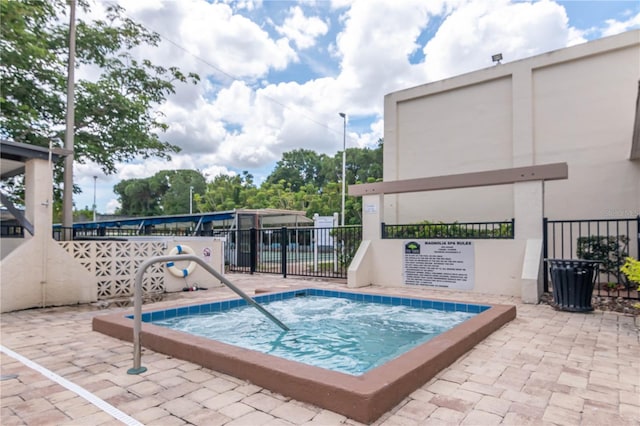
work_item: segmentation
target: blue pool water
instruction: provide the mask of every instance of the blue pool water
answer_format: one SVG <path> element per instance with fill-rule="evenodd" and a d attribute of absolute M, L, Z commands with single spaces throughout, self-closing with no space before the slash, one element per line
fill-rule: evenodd
<path fill-rule="evenodd" d="M 270 294 L 254 298 L 290 328 L 290 332 L 284 332 L 254 308 L 249 306 L 241 299 L 154 312 L 144 314 L 142 320 L 166 327 L 291 360 L 353 375 L 359 375 L 392 359 L 466 320 L 489 307 L 477 305 L 310 289 L 300 291 Z"/>

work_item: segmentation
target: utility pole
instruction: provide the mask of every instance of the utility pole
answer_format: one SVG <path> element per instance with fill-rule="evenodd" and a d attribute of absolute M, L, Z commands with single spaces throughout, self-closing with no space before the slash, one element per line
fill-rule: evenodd
<path fill-rule="evenodd" d="M 343 141 L 342 164 L 342 181 L 341 214 L 341 226 L 345 226 L 345 197 L 346 161 L 346 114 L 341 112 L 339 114 L 343 119 Z"/>
<path fill-rule="evenodd" d="M 73 215 L 73 189 L 74 139 L 74 124 L 75 114 L 74 103 L 75 61 L 76 39 L 76 21 L 75 16 L 76 4 L 76 0 L 68 0 L 70 8 L 69 39 L 68 65 L 67 86 L 67 101 L 66 122 L 65 139 L 64 146 L 69 152 L 64 161 L 64 167 L 63 182 L 64 186 L 63 199 L 63 221 L 62 226 L 69 229 L 69 239 L 72 239 Z"/>
<path fill-rule="evenodd" d="M 96 212 L 97 207 L 96 204 L 96 189 L 97 177 L 95 174 L 93 177 L 94 181 L 94 185 L 93 210 L 93 221 L 95 224 L 97 215 Z"/>

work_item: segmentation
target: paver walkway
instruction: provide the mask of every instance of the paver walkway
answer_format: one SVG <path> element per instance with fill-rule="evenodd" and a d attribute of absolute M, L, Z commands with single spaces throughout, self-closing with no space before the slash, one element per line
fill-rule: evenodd
<path fill-rule="evenodd" d="M 516 304 L 518 312 L 516 319 L 493 334 L 404 400 L 373 424 L 386 426 L 437 425 L 640 425 L 640 353 L 639 332 L 632 317 L 619 314 L 598 312 L 587 314 L 559 312 L 545 305 L 525 305 L 513 298 L 415 288 L 391 288 L 367 287 L 359 291 L 453 299 L 462 301 Z M 125 373 L 132 365 L 132 345 L 90 330 L 93 316 L 131 308 L 100 309 L 95 305 L 25 310 L 1 315 L 1 345 L 91 393 L 125 415 L 144 425 L 320 425 L 359 424 L 344 416 L 276 394 L 242 380 L 148 350 L 143 350 L 143 364 L 149 370 L 139 376 Z M 3 352 L 0 357 L 2 378 L 0 382 L 1 407 L 0 424 L 5 425 L 118 425 L 126 422 L 39 372 Z M 298 285 L 345 288 L 342 283 L 283 279 L 276 276 L 231 274 L 229 279 L 250 294 L 257 288 L 280 287 Z M 172 295 L 173 300 L 157 302 L 158 307 L 175 303 L 175 298 L 201 300 L 236 296 L 225 287 Z"/>

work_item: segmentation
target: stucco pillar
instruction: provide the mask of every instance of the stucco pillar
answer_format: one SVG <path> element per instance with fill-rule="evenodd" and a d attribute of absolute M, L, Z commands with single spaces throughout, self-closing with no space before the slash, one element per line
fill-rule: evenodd
<path fill-rule="evenodd" d="M 533 85 L 531 68 L 521 64 L 512 72 L 512 167 L 519 167 L 535 165 L 535 151 L 533 133 Z"/>
<path fill-rule="evenodd" d="M 39 236 L 44 233 L 46 239 L 51 237 L 52 223 L 52 212 L 51 208 L 53 195 L 52 186 L 53 182 L 51 165 L 47 160 L 37 159 L 30 159 L 25 164 L 25 216 L 34 228 L 34 236 Z"/>
<path fill-rule="evenodd" d="M 362 236 L 362 240 L 377 240 L 381 239 L 381 223 L 383 222 L 384 196 L 382 193 L 377 195 L 364 195 L 362 201 L 362 225 L 363 223 Z"/>
<path fill-rule="evenodd" d="M 525 252 L 522 265 L 521 282 L 521 298 L 524 303 L 538 303 L 543 290 L 542 249 L 543 235 L 542 222 L 544 214 L 544 181 L 539 181 L 514 183 L 515 239 L 526 241 Z"/>

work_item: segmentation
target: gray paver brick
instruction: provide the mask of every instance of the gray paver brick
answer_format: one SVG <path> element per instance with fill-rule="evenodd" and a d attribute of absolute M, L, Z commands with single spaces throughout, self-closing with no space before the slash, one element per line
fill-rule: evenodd
<path fill-rule="evenodd" d="M 584 405 L 584 400 L 577 396 L 554 392 L 551 396 L 549 403 L 551 405 L 555 405 L 564 408 L 576 411 L 581 412 Z"/>
<path fill-rule="evenodd" d="M 640 360 L 638 356 L 638 331 L 631 317 L 597 311 L 587 316 L 555 311 L 547 305 L 522 305 L 514 297 L 490 296 L 492 302 L 517 304 L 518 318 L 500 329 L 411 394 L 374 424 L 378 426 L 392 426 L 495 423 L 499 417 L 506 425 L 594 424 L 638 425 L 640 402 Z M 0 317 L 3 344 L 89 390 L 145 424 L 168 426 L 188 423 L 196 425 L 267 425 L 271 426 L 361 424 L 345 417 L 264 389 L 242 380 L 143 348 L 143 364 L 150 369 L 142 375 L 127 375 L 132 361 L 132 345 L 91 331 L 90 319 L 103 313 L 90 306 L 76 306 L 6 313 Z M 57 424 L 77 424 L 116 425 L 117 421 L 75 394 L 54 384 L 51 380 L 2 353 L 0 357 L 3 374 L 19 373 L 19 379 L 0 381 L 2 425 L 38 423 L 44 418 L 53 419 L 58 411 L 68 417 Z M 246 290 L 272 285 L 287 288 L 277 276 L 235 276 Z M 418 292 L 426 297 L 443 297 L 443 292 L 426 289 L 372 287 L 363 290 L 401 295 L 412 295 Z M 179 298 L 189 297 L 199 301 L 228 297 L 226 289 L 211 288 L 206 294 L 175 294 Z M 447 298 L 486 304 L 487 295 L 447 291 Z M 329 288 L 344 289 L 342 283 L 318 283 Z M 309 285 L 304 281 L 288 279 L 286 284 Z M 157 302 L 158 307 L 174 305 L 174 301 Z M 170 415 L 167 406 L 184 415 Z"/>
<path fill-rule="evenodd" d="M 216 410 L 239 401 L 243 399 L 245 396 L 238 392 L 233 391 L 229 391 L 220 394 L 214 397 L 204 401 L 202 403 L 205 407 Z"/>
<path fill-rule="evenodd" d="M 267 424 L 270 421 L 274 419 L 274 417 L 270 415 L 259 411 L 255 411 L 225 424 L 227 426 L 259 426 Z"/>
<path fill-rule="evenodd" d="M 562 424 L 579 424 L 581 419 L 580 411 L 571 410 L 552 405 L 549 405 L 545 410 L 543 417 L 543 420 L 551 423 Z"/>
<path fill-rule="evenodd" d="M 145 410 L 135 413 L 135 419 L 144 424 L 148 423 L 155 420 L 169 415 L 170 413 L 162 408 L 158 407 L 152 407 Z"/>
<path fill-rule="evenodd" d="M 503 417 L 507 413 L 511 405 L 511 402 L 494 397 L 490 396 L 483 396 L 481 400 L 475 405 L 474 410 L 479 410 L 498 415 Z"/>
<path fill-rule="evenodd" d="M 401 416 L 417 420 L 421 420 L 425 419 L 434 411 L 439 407 L 432 403 L 427 403 L 420 401 L 414 400 L 410 401 L 401 407 L 396 413 Z M 440 395 L 435 398 L 441 397 Z"/>
<path fill-rule="evenodd" d="M 449 423 L 459 424 L 464 418 L 466 414 L 459 411 L 443 407 L 439 407 L 433 412 L 432 417 L 448 424 Z"/>
<path fill-rule="evenodd" d="M 269 413 L 277 417 L 282 418 L 295 424 L 298 424 L 306 422 L 312 419 L 317 413 L 307 408 L 302 406 L 299 403 L 291 401 L 293 402 L 288 402 L 277 407 Z"/>
<path fill-rule="evenodd" d="M 219 411 L 222 414 L 230 418 L 234 419 L 240 417 L 249 413 L 250 412 L 255 411 L 255 408 L 240 402 L 236 402 L 221 408 Z"/>
<path fill-rule="evenodd" d="M 175 398 L 159 406 L 164 409 L 173 415 L 183 418 L 192 412 L 200 410 L 202 407 L 198 404 L 186 398 Z"/>
<path fill-rule="evenodd" d="M 130 386 L 128 388 L 129 391 L 141 397 L 147 396 L 154 395 L 161 392 L 165 390 L 163 387 L 155 383 L 147 381 L 143 381 Z"/>
<path fill-rule="evenodd" d="M 182 377 L 192 382 L 198 383 L 202 383 L 212 379 L 212 376 L 210 372 L 202 370 L 191 370 L 193 371 L 183 372 Z"/>
<path fill-rule="evenodd" d="M 215 426 L 224 425 L 228 423 L 231 419 L 219 412 L 212 411 L 208 409 L 201 409 L 188 414 L 183 418 L 191 424 L 198 425 Z"/>
<path fill-rule="evenodd" d="M 236 388 L 238 384 L 232 381 L 226 379 L 222 377 L 214 377 L 209 380 L 202 383 L 202 386 L 206 387 L 218 393 L 223 393 Z"/>
<path fill-rule="evenodd" d="M 314 417 L 313 416 L 312 422 L 317 422 L 317 424 L 332 425 L 336 425 L 340 424 L 346 420 L 346 417 L 337 413 L 327 410 L 323 410 Z"/>
<path fill-rule="evenodd" d="M 286 402 L 280 399 L 274 398 L 273 396 L 267 395 L 263 393 L 258 393 L 247 397 L 242 400 L 246 404 L 256 408 L 261 411 L 269 413 L 270 412 L 279 406 L 286 403 Z"/>
<path fill-rule="evenodd" d="M 178 417 L 170 415 L 170 416 L 161 417 L 146 424 L 146 426 L 180 426 L 186 424 L 184 420 Z"/>
<path fill-rule="evenodd" d="M 456 392 L 456 390 L 461 386 L 456 383 L 443 380 L 436 380 L 436 381 L 427 386 L 427 390 L 435 394 L 442 395 L 450 395 Z"/>
<path fill-rule="evenodd" d="M 463 425 L 473 426 L 482 425 L 493 425 L 500 424 L 503 419 L 501 416 L 483 411 L 473 410 L 466 416 L 460 424 Z"/>
<path fill-rule="evenodd" d="M 472 409 L 473 405 L 473 402 L 468 401 L 451 396 L 437 395 L 431 399 L 430 403 L 439 407 L 444 407 L 461 412 L 465 413 Z"/>

